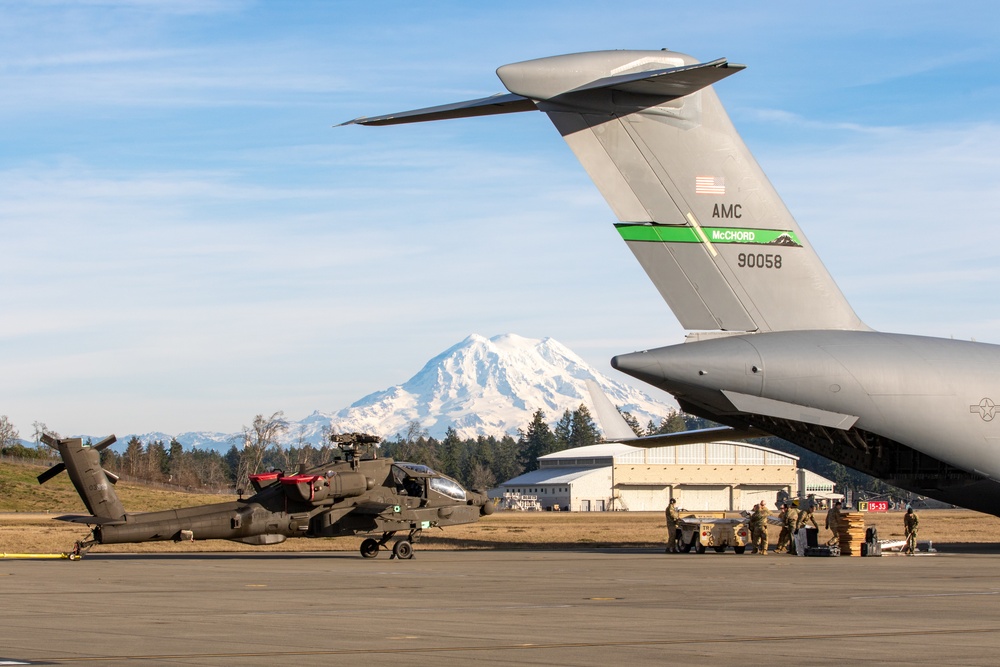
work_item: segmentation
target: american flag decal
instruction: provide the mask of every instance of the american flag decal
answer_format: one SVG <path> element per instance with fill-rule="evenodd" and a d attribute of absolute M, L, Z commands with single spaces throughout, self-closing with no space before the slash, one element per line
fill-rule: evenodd
<path fill-rule="evenodd" d="M 720 177 L 702 176 L 695 176 L 695 194 L 724 195 L 726 194 L 724 178 Z"/>

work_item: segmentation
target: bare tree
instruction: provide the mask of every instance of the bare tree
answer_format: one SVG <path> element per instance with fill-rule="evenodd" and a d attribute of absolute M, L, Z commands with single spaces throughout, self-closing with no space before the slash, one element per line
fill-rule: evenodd
<path fill-rule="evenodd" d="M 48 431 L 47 425 L 43 422 L 36 421 L 32 423 L 33 429 L 33 440 L 36 448 L 39 448 L 41 444 L 41 436 Z"/>
<path fill-rule="evenodd" d="M 473 465 L 470 472 L 470 487 L 474 489 L 486 490 L 493 487 L 496 483 L 496 478 L 493 472 L 485 465 L 481 462 L 476 461 Z"/>
<path fill-rule="evenodd" d="M 249 481 L 249 475 L 259 472 L 267 449 L 272 446 L 280 448 L 278 439 L 288 428 L 288 423 L 284 418 L 283 411 L 278 411 L 266 419 L 261 413 L 255 417 L 250 427 L 244 426 L 241 438 L 243 446 L 240 458 L 236 481 L 237 487 L 245 489 Z"/>
<path fill-rule="evenodd" d="M 6 415 L 0 416 L 0 451 L 19 443 L 20 437 L 19 432 Z"/>
<path fill-rule="evenodd" d="M 422 427 L 421 423 L 417 420 L 413 420 L 408 423 L 405 438 L 397 449 L 396 456 L 397 460 L 414 461 L 420 459 L 420 442 L 429 436 L 428 431 Z"/>

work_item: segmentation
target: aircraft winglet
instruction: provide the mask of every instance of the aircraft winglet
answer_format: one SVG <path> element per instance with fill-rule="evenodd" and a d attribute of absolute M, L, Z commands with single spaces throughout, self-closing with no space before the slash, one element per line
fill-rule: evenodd
<path fill-rule="evenodd" d="M 738 429 L 730 427 L 717 427 L 639 437 L 632 430 L 617 409 L 595 381 L 588 379 L 586 383 L 595 407 L 597 419 L 604 432 L 606 440 L 639 447 L 653 447 L 714 442 L 722 440 L 742 440 L 758 437 L 766 437 L 768 433 L 755 429 Z"/>
<path fill-rule="evenodd" d="M 599 386 L 593 379 L 586 379 L 586 384 L 596 411 L 597 419 L 602 428 L 606 440 L 618 442 L 628 440 L 633 440 L 638 437 Z"/>

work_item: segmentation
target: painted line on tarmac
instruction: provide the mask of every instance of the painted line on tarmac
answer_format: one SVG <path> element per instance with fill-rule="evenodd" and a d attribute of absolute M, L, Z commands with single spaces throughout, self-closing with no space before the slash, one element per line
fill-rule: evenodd
<path fill-rule="evenodd" d="M 621 647 L 661 647 L 666 646 L 782 642 L 806 642 L 819 640 L 872 639 L 895 637 L 915 637 L 933 635 L 955 635 L 1000 633 L 1000 627 L 974 629 L 914 630 L 771 636 L 749 636 L 655 640 L 591 642 L 569 642 L 439 646 L 421 647 L 280 651 L 126 655 L 117 655 L 38 658 L 25 664 L 54 664 L 88 662 L 107 663 L 130 661 L 202 660 L 263 657 L 268 658 L 279 658 L 319 656 L 452 653 L 538 650 Z"/>
<path fill-rule="evenodd" d="M 881 595 L 879 596 L 854 596 L 848 599 L 857 600 L 884 599 L 900 599 L 923 598 L 949 597 L 966 596 L 976 596 L 999 595 L 1000 591 L 984 591 L 982 592 L 964 592 L 948 593 L 926 594 Z"/>

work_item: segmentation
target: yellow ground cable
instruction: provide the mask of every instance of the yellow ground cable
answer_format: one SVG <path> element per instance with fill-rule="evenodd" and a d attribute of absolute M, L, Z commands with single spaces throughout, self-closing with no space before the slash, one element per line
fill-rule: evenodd
<path fill-rule="evenodd" d="M 0 553 L 0 559 L 34 560 L 57 559 L 79 560 L 83 557 L 79 554 L 67 553 Z"/>

